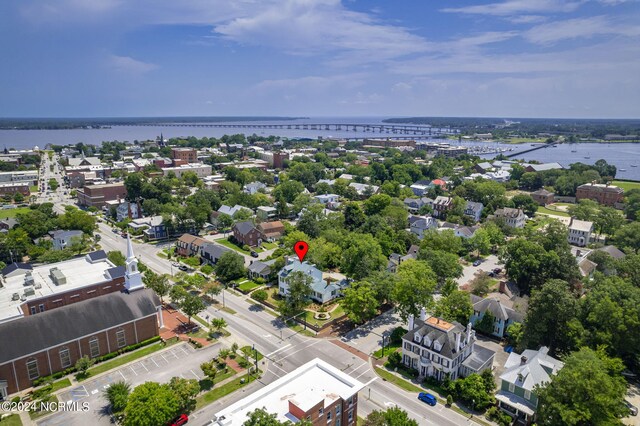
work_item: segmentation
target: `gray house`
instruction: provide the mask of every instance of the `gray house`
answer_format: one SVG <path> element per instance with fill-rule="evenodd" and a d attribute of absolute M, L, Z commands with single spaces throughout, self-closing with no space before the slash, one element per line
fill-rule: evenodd
<path fill-rule="evenodd" d="M 419 377 L 433 377 L 439 380 L 443 380 L 447 377 L 452 380 L 474 373 L 480 373 L 486 369 L 492 369 L 495 352 L 475 344 L 476 336 L 469 323 L 466 328 L 457 322 L 449 322 L 437 317 L 426 317 L 426 313 L 423 308 L 419 320 L 409 317 L 408 326 L 409 332 L 402 337 L 402 363 L 406 366 L 418 371 Z"/>
<path fill-rule="evenodd" d="M 419 239 L 423 238 L 424 233 L 430 230 L 438 228 L 438 224 L 436 219 L 430 216 L 425 216 L 418 219 L 410 223 L 410 229 L 412 233 L 416 235 Z"/>
<path fill-rule="evenodd" d="M 514 352 L 509 355 L 504 367 L 504 372 L 500 377 L 501 382 L 500 389 L 496 396 L 498 407 L 521 423 L 529 424 L 533 421 L 538 402 L 538 398 L 535 392 L 535 387 L 550 382 L 552 377 L 565 365 L 560 361 L 548 355 L 548 347 L 541 347 L 538 351 L 526 350 L 520 355 Z"/>
<path fill-rule="evenodd" d="M 209 242 L 203 244 L 200 248 L 200 256 L 204 262 L 211 264 L 216 264 L 220 257 L 226 252 L 234 252 L 230 249 L 221 245 Z"/>
<path fill-rule="evenodd" d="M 278 274 L 278 280 L 279 294 L 283 296 L 287 296 L 289 289 L 289 280 L 292 273 L 296 272 L 300 272 L 311 277 L 311 285 L 312 293 L 310 298 L 315 301 L 322 304 L 330 301 L 342 295 L 342 290 L 348 286 L 347 280 L 337 281 L 333 281 L 329 279 L 325 279 L 322 272 L 313 265 L 308 263 L 290 259 L 286 265 L 282 268 Z"/>
<path fill-rule="evenodd" d="M 484 316 L 489 311 L 494 318 L 492 335 L 500 338 L 504 338 L 508 327 L 512 324 L 516 322 L 522 323 L 524 319 L 524 313 L 519 312 L 503 303 L 496 297 L 481 298 L 473 295 L 471 297 L 474 312 L 470 318 L 470 322 L 475 326 Z"/>

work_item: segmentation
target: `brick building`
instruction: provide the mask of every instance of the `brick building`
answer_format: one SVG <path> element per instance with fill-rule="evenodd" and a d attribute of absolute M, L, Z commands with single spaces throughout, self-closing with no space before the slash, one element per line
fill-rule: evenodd
<path fill-rule="evenodd" d="M 176 148 L 172 148 L 171 153 L 172 158 L 174 161 L 174 165 L 178 165 L 176 161 L 181 164 L 190 163 L 194 163 L 198 162 L 196 149 L 190 148 L 184 148 L 178 147 Z"/>
<path fill-rule="evenodd" d="M 159 334 L 159 317 L 160 301 L 151 289 L 130 293 L 118 292 L 72 304 L 37 315 L 29 316 L 13 321 L 0 324 L 0 341 L 12 344 L 4 344 L 0 354 L 0 396 L 4 398 L 11 394 L 33 386 L 33 381 L 40 377 L 44 377 L 73 366 L 78 359 L 85 355 L 94 358 L 116 351 L 120 348 L 146 340 Z"/>
<path fill-rule="evenodd" d="M 42 313 L 57 308 L 114 292 L 118 292 L 124 289 L 126 267 L 118 267 L 109 261 L 104 251 L 91 252 L 85 256 L 61 262 L 34 267 L 30 264 L 20 263 L 11 264 L 0 271 L 0 324 L 23 317 Z"/>
<path fill-rule="evenodd" d="M 210 424 L 214 426 L 240 426 L 246 421 L 249 413 L 257 409 L 264 409 L 270 413 L 274 413 L 280 422 L 290 421 L 296 423 L 304 419 L 308 420 L 315 426 L 344 426 L 355 425 L 357 421 L 358 401 L 358 392 L 363 389 L 364 384 L 322 360 L 316 358 L 311 361 L 231 405 L 216 414 L 215 419 Z"/>
<path fill-rule="evenodd" d="M 0 196 L 8 194 L 13 195 L 17 193 L 21 193 L 22 195 L 26 196 L 30 195 L 30 186 L 28 183 L 16 182 L 10 182 L 8 183 L 0 183 Z"/>
<path fill-rule="evenodd" d="M 584 184 L 578 187 L 576 193 L 576 200 L 578 201 L 582 199 L 589 199 L 594 200 L 601 204 L 608 206 L 613 206 L 617 203 L 623 202 L 624 192 L 623 188 L 608 184 L 600 184 L 591 183 L 587 184 Z"/>
<path fill-rule="evenodd" d="M 124 291 L 99 295 L 84 293 L 88 299 L 79 301 L 80 297 L 70 296 L 69 303 L 35 312 L 0 323 L 0 342 L 11 342 L 2 346 L 0 352 L 0 398 L 6 398 L 11 394 L 33 386 L 33 381 L 73 366 L 77 360 L 85 355 L 94 358 L 114 352 L 121 348 L 149 339 L 159 334 L 159 329 L 163 326 L 160 301 L 152 290 L 145 288 L 129 238 L 124 269 Z M 74 282 L 61 281 L 67 277 L 53 273 L 61 270 L 52 268 L 52 280 L 56 286 L 73 286 Z M 25 287 L 38 287 L 34 280 L 27 280 L 25 275 Z M 79 271 L 73 271 L 80 281 L 86 275 Z M 6 274 L 11 275 L 19 270 L 15 267 Z"/>
<path fill-rule="evenodd" d="M 262 242 L 265 238 L 263 234 L 259 231 L 251 221 L 244 221 L 242 222 L 238 222 L 233 226 L 232 230 L 235 238 L 239 243 L 253 247 L 261 245 Z"/>
<path fill-rule="evenodd" d="M 183 234 L 176 242 L 176 247 L 178 255 L 186 257 L 195 256 L 199 255 L 202 247 L 207 241 L 202 238 L 189 234 Z"/>
<path fill-rule="evenodd" d="M 530 195 L 535 202 L 542 206 L 545 206 L 549 204 L 553 204 L 555 201 L 555 194 L 542 188 L 530 194 Z"/>
<path fill-rule="evenodd" d="M 82 189 L 77 192 L 78 203 L 80 206 L 93 207 L 100 209 L 104 206 L 106 201 L 113 201 L 126 198 L 127 192 L 124 183 L 115 183 L 113 184 L 91 185 L 87 185 Z"/>

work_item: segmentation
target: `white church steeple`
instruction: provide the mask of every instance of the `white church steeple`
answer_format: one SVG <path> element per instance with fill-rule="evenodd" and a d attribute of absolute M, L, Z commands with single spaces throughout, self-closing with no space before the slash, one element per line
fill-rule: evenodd
<path fill-rule="evenodd" d="M 142 281 L 142 276 L 139 270 L 137 265 L 138 261 L 134 254 L 131 240 L 129 235 L 127 235 L 127 256 L 126 260 L 125 287 L 127 291 L 132 292 L 144 288 L 144 285 Z"/>

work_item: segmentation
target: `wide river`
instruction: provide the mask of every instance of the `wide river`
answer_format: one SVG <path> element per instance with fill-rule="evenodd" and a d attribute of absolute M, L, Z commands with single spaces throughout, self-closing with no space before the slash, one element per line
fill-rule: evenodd
<path fill-rule="evenodd" d="M 194 136 L 199 137 L 219 137 L 226 134 L 243 133 L 249 135 L 254 133 L 261 136 L 273 135 L 290 138 L 302 137 L 315 139 L 320 136 L 327 138 L 355 138 L 401 136 L 397 134 L 328 130 L 318 129 L 313 130 L 293 129 L 263 129 L 183 126 L 177 127 L 166 125 L 155 125 L 151 126 L 114 126 L 102 129 L 44 130 L 0 130 L 0 149 L 6 148 L 27 149 L 36 146 L 43 147 L 49 143 L 61 145 L 81 142 L 98 145 L 104 141 L 129 141 L 154 139 L 162 133 L 165 138 Z M 527 160 L 537 160 L 543 162 L 558 162 L 565 166 L 577 161 L 592 164 L 599 159 L 604 159 L 618 167 L 618 178 L 640 180 L 640 144 L 635 143 L 591 144 L 565 144 L 552 148 L 545 148 L 515 157 Z M 230 124 L 317 124 L 321 123 L 380 124 L 384 117 L 351 118 L 347 117 L 332 118 L 314 118 L 289 121 L 270 121 L 234 122 Z M 512 145 L 489 142 L 469 141 L 461 144 L 468 146 L 511 149 L 510 154 L 531 148 L 530 144 Z M 491 158 L 496 154 L 491 154 L 484 157 Z"/>

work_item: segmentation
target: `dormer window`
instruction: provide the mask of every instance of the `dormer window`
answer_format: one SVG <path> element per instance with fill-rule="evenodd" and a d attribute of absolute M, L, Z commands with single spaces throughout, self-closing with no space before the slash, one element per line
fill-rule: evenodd
<path fill-rule="evenodd" d="M 442 344 L 440 342 L 436 341 L 434 343 L 434 350 L 439 351 L 442 349 Z"/>
<path fill-rule="evenodd" d="M 417 332 L 414 336 L 414 341 L 418 343 L 420 343 L 422 339 L 420 335 Z"/>

